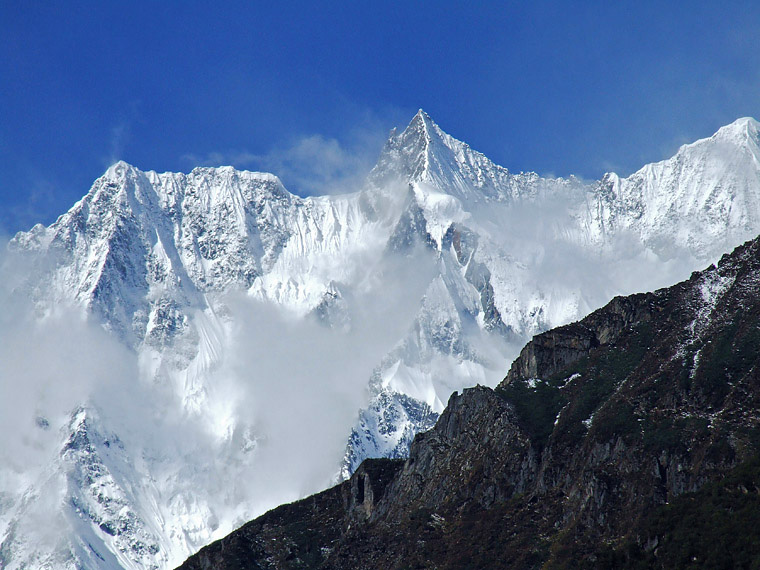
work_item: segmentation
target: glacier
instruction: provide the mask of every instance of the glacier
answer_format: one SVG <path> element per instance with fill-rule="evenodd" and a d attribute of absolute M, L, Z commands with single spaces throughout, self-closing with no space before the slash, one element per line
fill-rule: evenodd
<path fill-rule="evenodd" d="M 757 121 L 745 117 L 624 178 L 610 172 L 598 181 L 510 172 L 445 132 L 421 109 L 403 131 L 393 131 L 362 188 L 347 194 L 301 197 L 290 193 L 274 174 L 199 167 L 186 174 L 145 172 L 122 161 L 112 165 L 83 198 L 49 227 L 39 225 L 12 238 L 3 261 L 3 302 L 14 309 L 2 320 L 3 361 L 8 363 L 0 373 L 6 433 L 24 433 L 22 440 L 0 448 L 0 566 L 7 567 L 166 569 L 266 509 L 311 493 L 352 472 L 366 456 L 403 457 L 415 433 L 431 428 L 452 392 L 475 384 L 496 385 L 524 343 L 537 333 L 579 318 L 618 295 L 665 286 L 714 261 L 740 243 L 760 233 L 760 142 Z"/>

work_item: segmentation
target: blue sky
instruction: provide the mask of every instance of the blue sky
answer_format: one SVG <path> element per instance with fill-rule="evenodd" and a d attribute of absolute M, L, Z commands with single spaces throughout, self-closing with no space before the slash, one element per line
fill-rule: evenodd
<path fill-rule="evenodd" d="M 221 8 L 208 2 L 38 2 L 5 0 L 0 7 L 0 233 L 13 233 L 37 222 L 49 223 L 75 203 L 113 160 L 123 159 L 143 169 L 188 171 L 196 164 L 232 163 L 240 167 L 275 171 L 292 191 L 322 192 L 334 185 L 346 190 L 369 168 L 390 128 L 404 125 L 421 106 L 447 131 L 511 170 L 597 178 L 608 169 L 627 174 L 648 162 L 670 156 L 680 144 L 708 135 L 741 115 L 760 116 L 760 3 L 754 2 L 346 2 L 225 2 Z"/>

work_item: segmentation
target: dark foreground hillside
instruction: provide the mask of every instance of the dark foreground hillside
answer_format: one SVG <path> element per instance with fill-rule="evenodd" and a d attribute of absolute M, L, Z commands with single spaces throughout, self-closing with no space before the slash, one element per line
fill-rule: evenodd
<path fill-rule="evenodd" d="M 185 569 L 286 568 L 386 569 L 393 568 L 760 568 L 760 251 L 760 240 L 753 240 L 721 259 L 720 263 L 671 288 L 617 299 L 579 322 L 538 335 L 524 349 L 496 390 L 478 387 L 453 395 L 434 429 L 416 437 L 407 462 L 366 461 L 349 481 L 312 497 L 272 510 L 187 560 Z"/>

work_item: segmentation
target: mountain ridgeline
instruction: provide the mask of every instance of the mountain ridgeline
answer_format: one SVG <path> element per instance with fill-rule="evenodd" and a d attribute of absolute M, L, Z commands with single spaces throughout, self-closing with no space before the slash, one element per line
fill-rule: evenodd
<path fill-rule="evenodd" d="M 202 550 L 183 565 L 182 569 L 357 568 L 752 568 L 760 562 L 757 546 L 760 499 L 760 352 L 760 242 L 760 237 L 743 245 L 711 267 L 674 286 L 649 293 L 616 298 L 582 320 L 538 335 L 526 345 L 496 389 L 479 386 L 452 396 L 433 430 L 416 435 L 407 461 L 367 460 L 348 481 L 317 495 L 276 509 Z"/>
<path fill-rule="evenodd" d="M 338 479 L 347 483 L 297 508 L 333 530 L 328 540 L 311 523 L 289 527 L 293 544 L 270 555 L 327 567 L 351 567 L 359 559 L 392 566 L 402 559 L 381 544 L 403 544 L 404 533 L 421 533 L 425 548 L 408 545 L 407 559 L 456 560 L 455 545 L 471 531 L 481 538 L 514 525 L 479 523 L 481 515 L 524 520 L 535 534 L 491 535 L 517 561 L 558 560 L 568 543 L 583 557 L 596 536 L 609 541 L 612 557 L 624 540 L 612 504 L 637 517 L 633 496 L 649 493 L 651 506 L 705 483 L 749 455 L 753 440 L 736 426 L 752 419 L 731 408 L 751 403 L 751 387 L 738 379 L 747 362 L 730 360 L 752 343 L 751 306 L 731 308 L 750 275 L 735 276 L 721 265 L 668 292 L 622 298 L 574 326 L 570 325 L 617 296 L 672 285 L 760 233 L 760 126 L 753 118 L 740 118 L 709 137 L 682 146 L 674 156 L 624 177 L 609 173 L 594 181 L 509 171 L 445 132 L 421 109 L 404 129 L 392 132 L 366 181 L 352 193 L 302 197 L 289 192 L 274 174 L 205 167 L 183 173 L 143 171 L 120 160 L 109 168 L 73 207 L 53 223 L 16 234 L 0 262 L 2 300 L 23 318 L 5 318 L 4 339 L 27 339 L 17 351 L 1 346 L 0 383 L 30 388 L 2 415 L 20 435 L 0 444 L 0 566 L 9 570 L 38 567 L 158 570 L 169 568 L 274 506 L 320 490 Z M 281 525 L 295 520 L 286 508 L 255 523 L 281 537 Z M 263 554 L 280 547 L 253 531 Z M 747 264 L 736 254 L 723 264 Z"/>

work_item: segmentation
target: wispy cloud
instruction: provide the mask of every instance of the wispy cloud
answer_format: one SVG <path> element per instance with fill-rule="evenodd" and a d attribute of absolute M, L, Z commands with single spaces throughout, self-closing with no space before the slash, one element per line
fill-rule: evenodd
<path fill-rule="evenodd" d="M 234 149 L 197 154 L 188 153 L 181 158 L 191 166 L 218 166 L 229 165 L 239 168 L 270 172 L 278 176 L 289 190 L 304 195 L 318 195 L 350 192 L 360 188 L 366 176 L 374 165 L 387 134 L 383 128 L 355 129 L 345 141 L 316 134 L 302 135 L 284 145 L 275 147 L 263 153 L 257 153 L 244 149 Z"/>
<path fill-rule="evenodd" d="M 109 140 L 109 153 L 107 161 L 109 165 L 121 159 L 123 156 L 124 149 L 130 137 L 131 127 L 130 123 L 126 121 L 123 121 L 111 128 Z"/>
<path fill-rule="evenodd" d="M 121 118 L 117 120 L 110 130 L 108 140 L 108 155 L 104 157 L 104 166 L 109 166 L 115 162 L 124 159 L 125 150 L 130 142 L 132 135 L 133 125 L 140 119 L 140 101 L 132 101 L 121 114 Z"/>
<path fill-rule="evenodd" d="M 297 320 L 270 304 L 259 302 L 244 294 L 229 294 L 217 299 L 235 319 L 225 323 L 223 356 L 205 372 L 200 385 L 192 387 L 193 378 L 176 371 L 156 379 L 156 370 L 79 309 L 56 308 L 55 314 L 40 319 L 40 308 L 29 297 L 29 279 L 40 269 L 36 260 L 6 252 L 0 255 L 0 272 L 6 277 L 0 285 L 0 306 L 9 308 L 0 315 L 0 427 L 5 435 L 0 444 L 0 492 L 17 498 L 54 466 L 73 410 L 83 404 L 98 417 L 97 430 L 118 436 L 126 458 L 140 458 L 141 471 L 129 476 L 150 477 L 156 487 L 174 502 L 185 501 L 213 522 L 210 527 L 223 534 L 255 515 L 278 504 L 326 487 L 337 473 L 347 437 L 359 407 L 367 403 L 366 383 L 378 362 L 410 325 L 418 302 L 435 269 L 434 259 L 424 250 L 411 263 L 367 257 L 363 285 L 345 299 L 351 330 L 325 328 L 314 319 Z M 51 514 L 59 511 L 62 499 L 57 493 L 44 504 Z M 110 464 L 127 473 L 133 468 L 114 456 Z M 56 526 L 56 534 L 41 549 L 49 548 L 67 529 Z M 187 398 L 201 397 L 203 404 L 198 410 L 186 404 Z M 162 510 L 174 507 L 157 499 Z M 191 326 L 204 330 L 194 316 Z M 186 349 L 182 339 L 176 350 Z"/>
<path fill-rule="evenodd" d="M 0 210 L 0 234 L 7 232 L 14 232 L 18 230 L 27 230 L 37 223 L 50 219 L 57 214 L 56 207 L 58 203 L 56 199 L 60 188 L 51 180 L 45 177 L 39 172 L 30 170 L 27 174 L 27 181 L 24 187 L 24 199 L 12 204 L 7 208 Z"/>

